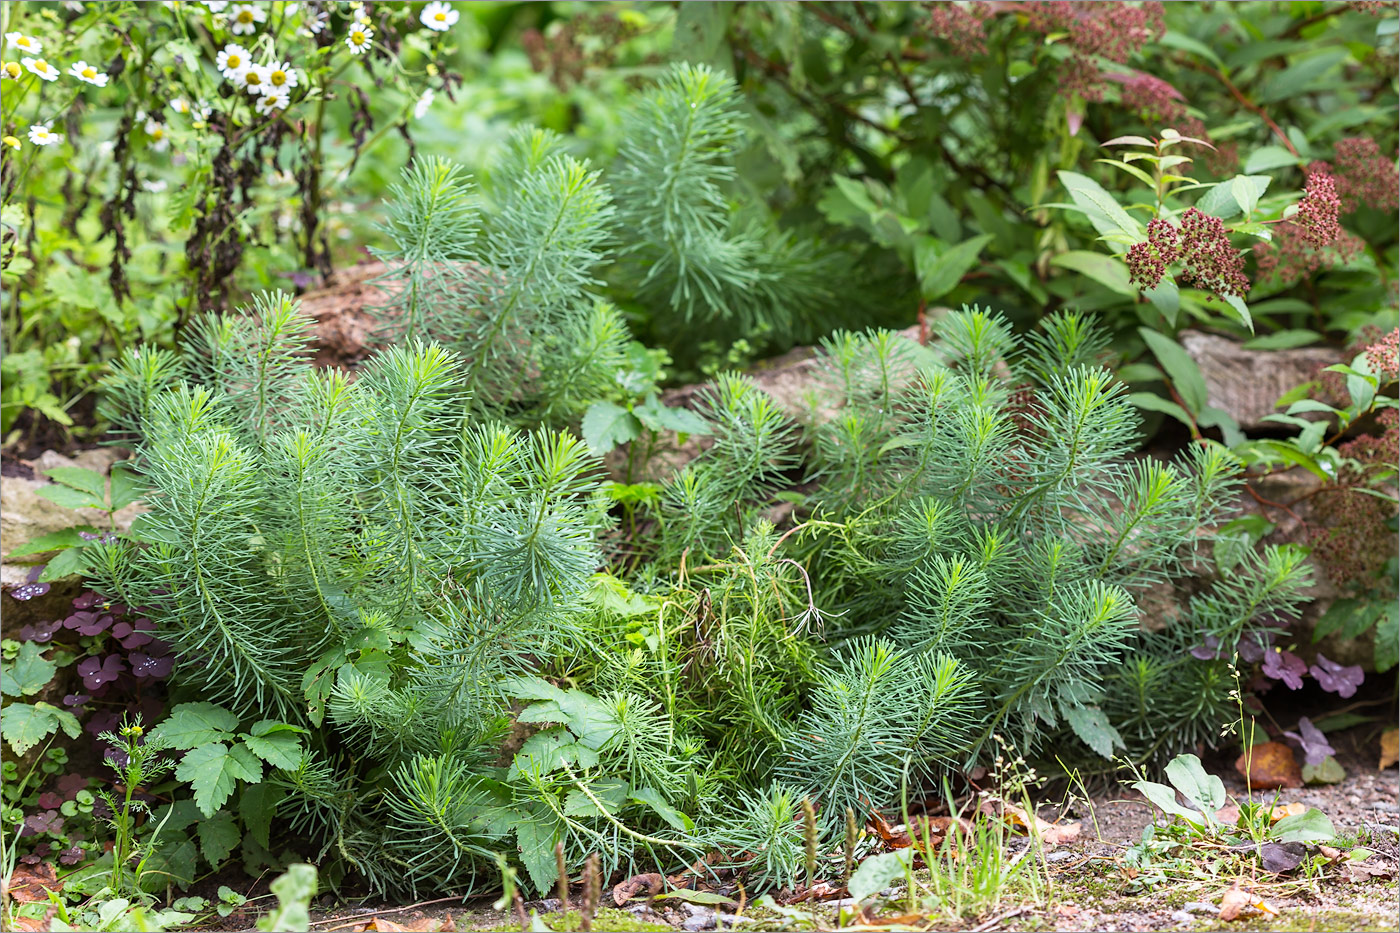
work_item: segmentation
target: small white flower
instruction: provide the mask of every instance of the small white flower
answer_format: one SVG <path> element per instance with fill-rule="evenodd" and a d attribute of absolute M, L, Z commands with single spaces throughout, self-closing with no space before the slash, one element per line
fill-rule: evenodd
<path fill-rule="evenodd" d="M 265 91 L 255 102 L 255 111 L 261 116 L 277 110 L 285 109 L 289 105 L 290 92 L 287 87 L 276 90 Z"/>
<path fill-rule="evenodd" d="M 45 81 L 55 81 L 61 73 L 56 68 L 44 60 L 26 57 L 21 60 L 25 68 Z"/>
<path fill-rule="evenodd" d="M 0 78 L 12 80 L 18 80 L 23 73 L 23 70 L 19 63 L 15 62 L 5 62 L 0 68 Z"/>
<path fill-rule="evenodd" d="M 160 152 L 168 149 L 170 141 L 164 124 L 154 119 L 147 119 L 144 128 L 147 135 L 150 139 L 150 148 L 154 151 Z"/>
<path fill-rule="evenodd" d="M 233 6 L 228 18 L 229 29 L 236 35 L 250 35 L 256 31 L 257 25 L 266 21 L 267 15 L 261 5 L 252 3 L 240 3 Z"/>
<path fill-rule="evenodd" d="M 261 90 L 265 94 L 282 92 L 298 86 L 298 76 L 290 62 L 283 62 L 279 63 L 274 60 L 270 65 L 265 66 L 265 82 Z"/>
<path fill-rule="evenodd" d="M 145 191 L 153 193 L 159 193 L 165 191 L 168 186 L 167 180 L 162 179 L 142 181 L 141 186 Z"/>
<path fill-rule="evenodd" d="M 267 81 L 267 70 L 265 66 L 248 64 L 235 77 L 233 83 L 238 86 L 246 89 L 249 93 L 256 94 L 262 93 Z"/>
<path fill-rule="evenodd" d="M 427 88 L 420 96 L 415 104 L 413 112 L 415 119 L 422 119 L 430 109 L 435 97 L 435 93 L 432 88 Z"/>
<path fill-rule="evenodd" d="M 19 150 L 21 147 L 21 141 L 17 138 L 11 135 L 5 135 L 0 141 L 4 146 L 14 150 Z"/>
<path fill-rule="evenodd" d="M 105 87 L 110 77 L 90 65 L 85 61 L 81 60 L 72 65 L 69 70 L 70 74 L 82 81 L 98 87 Z"/>
<path fill-rule="evenodd" d="M 373 29 L 366 25 L 354 25 L 345 39 L 345 43 L 352 53 L 361 54 L 369 49 L 374 33 Z"/>
<path fill-rule="evenodd" d="M 28 137 L 31 142 L 39 146 L 46 146 L 62 142 L 63 138 L 62 134 L 56 134 L 51 132 L 48 124 L 34 124 L 29 127 Z"/>
<path fill-rule="evenodd" d="M 329 24 L 329 16 L 324 12 L 319 12 L 304 21 L 303 30 L 306 35 L 313 36 L 320 34 Z"/>
<path fill-rule="evenodd" d="M 230 43 L 226 45 L 217 55 L 217 68 L 225 78 L 236 83 L 236 77 L 250 62 L 250 56 L 248 51 L 240 45 Z"/>
<path fill-rule="evenodd" d="M 42 49 L 42 44 L 38 39 L 24 35 L 20 32 L 16 31 L 5 33 L 6 47 L 19 50 L 37 55 Z"/>
<path fill-rule="evenodd" d="M 203 0 L 203 5 L 208 9 L 210 13 L 217 14 L 222 12 L 229 6 L 229 0 Z"/>
<path fill-rule="evenodd" d="M 188 102 L 182 98 L 176 98 L 171 100 L 169 106 L 178 113 L 187 115 L 191 113 L 191 108 Z"/>
<path fill-rule="evenodd" d="M 420 15 L 420 20 L 427 29 L 441 32 L 447 30 L 457 23 L 460 15 L 450 3 L 434 1 L 426 4 Z"/>

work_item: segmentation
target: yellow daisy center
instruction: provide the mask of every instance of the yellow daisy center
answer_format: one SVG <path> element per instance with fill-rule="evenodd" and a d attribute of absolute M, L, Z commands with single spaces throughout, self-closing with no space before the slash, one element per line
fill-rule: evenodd
<path fill-rule="evenodd" d="M 245 74 L 245 82 L 250 85 L 255 85 L 260 83 L 260 77 L 257 72 L 251 70 Z"/>
<path fill-rule="evenodd" d="M 236 55 L 231 55 L 227 57 L 226 62 L 227 67 L 234 69 L 241 67 L 241 57 Z"/>
<path fill-rule="evenodd" d="M 251 23 L 253 20 L 253 13 L 249 10 L 245 9 L 245 10 L 240 11 L 237 18 L 239 23 Z"/>
<path fill-rule="evenodd" d="M 447 18 L 444 12 L 440 11 L 434 14 L 434 19 L 439 22 L 444 22 Z"/>
<path fill-rule="evenodd" d="M 365 43 L 365 36 L 363 32 L 359 31 L 355 31 L 351 33 L 351 40 L 357 45 Z"/>
<path fill-rule="evenodd" d="M 50 67 L 46 61 L 41 59 L 37 59 L 34 64 L 35 69 L 39 71 L 47 71 Z"/>
<path fill-rule="evenodd" d="M 95 77 L 97 73 L 95 69 L 89 66 L 82 69 L 81 73 L 82 77 L 90 79 Z"/>
<path fill-rule="evenodd" d="M 20 66 L 15 63 L 12 62 L 4 64 L 4 71 L 12 78 L 17 78 L 21 72 Z"/>
<path fill-rule="evenodd" d="M 287 79 L 286 73 L 280 70 L 274 70 L 269 77 L 269 83 L 275 86 L 281 86 L 286 83 Z"/>

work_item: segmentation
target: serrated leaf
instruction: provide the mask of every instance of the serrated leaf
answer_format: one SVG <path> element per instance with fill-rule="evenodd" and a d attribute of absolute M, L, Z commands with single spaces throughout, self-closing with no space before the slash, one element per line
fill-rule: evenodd
<path fill-rule="evenodd" d="M 205 817 L 212 817 L 227 801 L 234 791 L 238 779 L 256 783 L 262 780 L 262 763 L 246 747 L 239 745 L 228 746 L 222 743 L 214 743 L 197 747 L 188 752 L 175 772 L 178 778 L 191 784 L 196 802 Z"/>
<path fill-rule="evenodd" d="M 604 454 L 640 436 L 642 428 L 641 422 L 631 412 L 611 402 L 599 401 L 590 405 L 582 420 L 581 431 L 585 442 L 594 454 Z"/>
<path fill-rule="evenodd" d="M 249 750 L 275 768 L 286 770 L 295 770 L 301 761 L 302 750 L 296 733 L 283 731 L 261 736 L 246 734 L 242 735 L 242 740 Z"/>
<path fill-rule="evenodd" d="M 270 848 L 270 828 L 277 811 L 278 806 L 288 793 L 286 789 L 273 783 L 263 782 L 246 787 L 240 796 L 239 805 L 239 812 L 248 833 L 264 848 Z"/>
<path fill-rule="evenodd" d="M 42 657 L 42 647 L 34 642 L 22 642 L 14 663 L 0 666 L 0 693 L 10 697 L 27 696 L 35 694 L 51 681 L 57 669 L 57 664 Z"/>
<path fill-rule="evenodd" d="M 520 821 L 515 827 L 519 855 L 537 894 L 543 894 L 549 891 L 557 879 L 557 867 L 554 850 L 559 834 L 558 822 L 537 817 Z"/>
<path fill-rule="evenodd" d="M 140 500 L 146 492 L 145 486 L 134 471 L 121 464 L 114 464 L 110 472 L 111 490 L 110 488 L 111 507 L 114 511 L 122 509 Z"/>
<path fill-rule="evenodd" d="M 225 811 L 220 811 L 210 818 L 200 821 L 196 828 L 196 836 L 199 842 L 200 852 L 211 867 L 218 868 L 239 843 L 241 836 L 233 816 Z"/>
<path fill-rule="evenodd" d="M 70 738 L 76 739 L 81 733 L 81 725 L 73 714 L 47 703 L 39 702 L 34 704 L 22 703 L 13 703 L 5 708 L 0 719 L 0 736 L 6 740 L 17 755 L 22 755 L 34 747 L 61 728 Z"/>
<path fill-rule="evenodd" d="M 44 471 L 45 475 L 56 482 L 88 494 L 99 502 L 105 505 L 106 493 L 106 482 L 102 475 L 92 470 L 80 467 L 56 467 Z"/>
<path fill-rule="evenodd" d="M 169 716 L 152 730 L 152 735 L 161 737 L 171 748 L 188 749 L 214 742 L 228 741 L 238 724 L 238 717 L 222 707 L 207 702 L 179 703 L 171 711 Z"/>
<path fill-rule="evenodd" d="M 71 575 L 84 573 L 88 565 L 86 553 L 84 548 L 69 548 L 60 551 L 46 564 L 38 579 L 41 582 L 53 582 Z"/>
<path fill-rule="evenodd" d="M 1077 736 L 1095 752 L 1105 759 L 1112 759 L 1115 749 L 1126 747 L 1122 737 L 1109 721 L 1105 713 L 1097 707 L 1062 705 L 1061 710 L 1066 721 Z"/>
<path fill-rule="evenodd" d="M 171 884 L 183 891 L 193 883 L 198 853 L 194 842 L 181 833 L 170 837 L 160 837 L 160 844 L 146 859 L 141 875 L 141 888 L 148 893 L 162 892 Z"/>
<path fill-rule="evenodd" d="M 1400 605 L 1392 601 L 1386 608 L 1385 613 L 1377 623 L 1375 629 L 1374 665 L 1377 673 L 1384 673 L 1397 666 L 1400 661 Z"/>
<path fill-rule="evenodd" d="M 62 549 L 85 546 L 87 542 L 80 536 L 79 532 L 95 533 L 96 529 L 89 525 L 80 525 L 37 537 L 8 553 L 7 560 Z"/>

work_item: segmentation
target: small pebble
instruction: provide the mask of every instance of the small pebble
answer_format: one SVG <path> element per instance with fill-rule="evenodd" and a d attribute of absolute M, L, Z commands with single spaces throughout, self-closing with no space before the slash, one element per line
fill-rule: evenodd
<path fill-rule="evenodd" d="M 713 914 L 705 916 L 698 915 L 689 917 L 682 922 L 682 929 L 695 933 L 715 928 L 715 922 Z"/>
<path fill-rule="evenodd" d="M 1204 902 L 1188 902 L 1182 906 L 1185 911 L 1195 914 L 1206 914 L 1213 915 L 1219 913 L 1219 908 L 1212 904 Z"/>
<path fill-rule="evenodd" d="M 1075 857 L 1075 853 L 1071 851 L 1061 850 L 1049 852 L 1045 857 L 1045 861 L 1049 863 L 1067 861 Z"/>
<path fill-rule="evenodd" d="M 1184 910 L 1179 910 L 1172 913 L 1170 919 L 1177 924 L 1195 924 L 1196 918 L 1191 914 Z"/>

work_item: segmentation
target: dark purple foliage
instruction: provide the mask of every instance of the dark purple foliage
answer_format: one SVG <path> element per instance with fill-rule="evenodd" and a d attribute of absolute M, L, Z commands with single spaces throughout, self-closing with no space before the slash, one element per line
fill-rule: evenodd
<path fill-rule="evenodd" d="M 121 657 L 112 653 L 104 658 L 90 657 L 80 662 L 77 666 L 77 671 L 82 677 L 85 686 L 88 690 L 95 691 L 105 685 L 114 681 L 126 670 L 126 666 Z"/>
<path fill-rule="evenodd" d="M 1274 632 L 1267 631 L 1249 633 L 1242 637 L 1237 647 L 1240 657 L 1244 662 L 1252 664 L 1257 663 L 1264 659 L 1276 636 Z"/>
<path fill-rule="evenodd" d="M 1319 653 L 1309 671 L 1323 689 L 1337 694 L 1342 698 L 1352 697 L 1364 680 L 1364 673 L 1360 665 L 1344 666 L 1327 658 Z"/>
<path fill-rule="evenodd" d="M 156 679 L 163 679 L 169 675 L 173 667 L 173 658 L 168 656 L 164 657 L 154 657 L 138 652 L 133 652 L 129 657 L 132 673 L 139 679 L 145 680 Z"/>
<path fill-rule="evenodd" d="M 73 600 L 73 608 L 80 610 L 89 610 L 101 604 L 103 600 L 99 594 L 90 591 L 82 594 Z"/>
<path fill-rule="evenodd" d="M 59 856 L 60 863 L 67 865 L 72 865 L 81 861 L 84 856 L 84 851 L 80 846 L 74 845 L 69 848 L 62 851 Z"/>
<path fill-rule="evenodd" d="M 1307 671 L 1306 663 L 1289 651 L 1276 648 L 1264 652 L 1262 672 L 1265 676 L 1282 682 L 1291 689 L 1296 690 L 1302 687 L 1302 677 Z"/>
<path fill-rule="evenodd" d="M 91 695 L 85 694 L 69 694 L 64 696 L 63 701 L 64 705 L 70 707 L 76 707 L 84 705 L 92 699 Z"/>
<path fill-rule="evenodd" d="M 67 773 L 57 779 L 56 786 L 59 793 L 63 795 L 64 800 L 73 800 L 79 791 L 85 790 L 88 786 L 89 777 L 75 773 Z"/>
<path fill-rule="evenodd" d="M 57 810 L 46 810 L 39 813 L 32 814 L 26 817 L 25 825 L 36 833 L 47 832 L 57 833 L 61 831 L 64 824 L 64 820 Z"/>
<path fill-rule="evenodd" d="M 1317 765 L 1329 757 L 1335 755 L 1335 751 L 1330 745 L 1326 737 L 1306 716 L 1299 720 L 1296 732 L 1284 732 L 1283 736 L 1304 753 L 1305 763 L 1309 765 Z"/>
<path fill-rule="evenodd" d="M 1214 660 L 1221 657 L 1220 640 L 1217 636 L 1206 636 L 1204 644 L 1196 646 L 1190 649 L 1191 656 L 1202 661 Z"/>
<path fill-rule="evenodd" d="M 38 806 L 45 809 L 52 810 L 56 810 L 62 806 L 64 798 L 55 792 L 49 791 L 41 794 L 38 799 Z"/>
<path fill-rule="evenodd" d="M 51 641 L 54 635 L 62 626 L 62 621 L 54 621 L 38 622 L 28 625 L 22 626 L 20 630 L 20 640 L 29 641 L 42 644 Z"/>
<path fill-rule="evenodd" d="M 113 620 L 113 616 L 90 611 L 78 611 L 64 620 L 64 627 L 75 630 L 82 636 L 95 636 L 111 627 Z"/>

